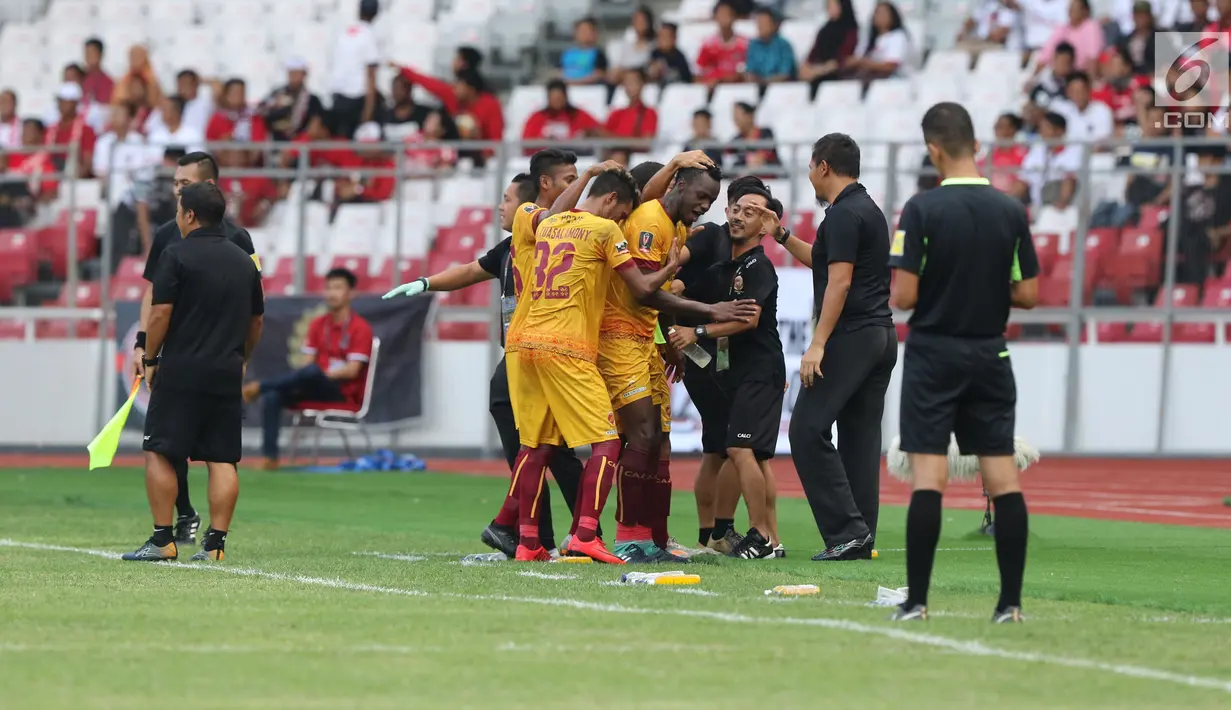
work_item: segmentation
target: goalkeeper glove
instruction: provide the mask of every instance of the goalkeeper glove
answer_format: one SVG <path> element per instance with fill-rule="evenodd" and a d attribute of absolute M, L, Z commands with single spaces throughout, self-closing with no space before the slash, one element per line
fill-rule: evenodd
<path fill-rule="evenodd" d="M 429 286 L 429 282 L 426 277 L 422 277 L 413 281 L 397 287 L 385 294 L 382 298 L 389 299 L 399 295 L 404 295 L 410 297 L 416 296 L 426 291 Z"/>

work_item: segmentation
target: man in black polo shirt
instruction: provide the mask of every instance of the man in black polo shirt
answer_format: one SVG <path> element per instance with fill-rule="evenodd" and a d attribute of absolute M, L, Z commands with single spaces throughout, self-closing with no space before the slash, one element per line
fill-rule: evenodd
<path fill-rule="evenodd" d="M 143 297 L 140 309 L 139 328 L 136 338 L 132 361 L 134 376 L 144 376 L 142 361 L 146 354 L 147 327 L 152 307 L 153 284 L 161 256 L 168 247 L 179 242 L 183 236 L 175 218 L 158 227 L 153 237 L 143 274 L 144 279 L 150 283 Z M 176 501 L 177 518 L 175 526 L 175 539 L 178 544 L 196 544 L 196 535 L 201 521 L 190 500 L 188 481 L 188 460 L 184 458 L 171 460 L 179 483 Z M 199 151 L 187 154 L 178 160 L 173 181 L 173 192 L 177 201 L 184 187 L 202 182 L 215 184 L 219 174 L 216 161 L 207 153 Z M 250 234 L 225 216 L 220 226 L 224 236 L 250 255 L 259 272 L 260 266 Z"/>
<path fill-rule="evenodd" d="M 885 216 L 860 183 L 860 151 L 855 141 L 845 134 L 828 134 L 814 144 L 809 176 L 818 199 L 830 205 L 811 246 L 779 227 L 775 236 L 801 263 L 813 269 L 815 332 L 800 365 L 801 389 L 791 418 L 790 441 L 798 473 L 826 548 L 813 561 L 870 559 L 878 521 L 882 418 L 886 391 L 897 359 L 897 341 L 889 305 L 890 272 L 888 266 L 889 236 Z M 835 448 L 832 431 L 836 421 L 839 440 Z"/>
<path fill-rule="evenodd" d="M 714 340 L 713 360 L 708 367 L 723 397 L 723 409 L 713 413 L 712 423 L 725 429 L 724 452 L 736 470 L 749 515 L 750 529 L 729 555 L 744 559 L 773 558 L 778 541 L 775 481 L 767 461 L 775 456 L 785 389 L 785 363 L 777 322 L 778 281 L 775 269 L 760 244 L 761 239 L 782 215 L 782 204 L 763 192 L 747 192 L 729 210 L 730 258 L 710 267 L 703 278 L 701 301 L 710 302 L 753 299 L 761 309 L 758 317 L 748 323 L 711 323 L 690 329 L 680 326 L 671 329 L 670 342 L 680 351 L 699 341 Z"/>
<path fill-rule="evenodd" d="M 192 459 L 205 462 L 209 471 L 210 526 L 193 560 L 221 561 L 238 493 L 237 465 L 242 453 L 242 401 L 240 389 L 245 365 L 261 335 L 264 304 L 259 272 L 250 256 L 228 239 L 221 225 L 227 202 L 215 184 L 201 183 L 181 188 L 176 222 L 186 238 L 167 249 L 161 257 L 153 281 L 153 295 L 147 335 L 148 352 L 156 356 L 143 358 L 145 376 L 151 395 L 144 437 L 147 494 L 154 520 L 154 533 L 144 545 L 122 558 L 133 561 L 175 560 L 179 555 L 173 535 L 173 507 L 178 485 L 172 461 Z"/>
<path fill-rule="evenodd" d="M 892 240 L 890 265 L 897 270 L 893 298 L 896 308 L 913 309 L 904 357 L 900 420 L 901 449 L 909 454 L 913 491 L 906 522 L 908 598 L 894 614 L 894 620 L 926 620 L 928 589 L 941 526 L 942 498 L 948 479 L 948 450 L 953 434 L 963 455 L 977 455 L 984 486 L 996 509 L 995 542 L 1002 589 L 992 619 L 995 623 L 1021 622 L 1021 591 L 1027 546 L 1028 516 L 1014 459 L 1016 384 L 1004 336 L 1011 306 L 1031 309 L 1037 302 L 1039 268 L 1025 210 L 1021 203 L 995 190 L 979 173 L 975 162 L 976 142 L 970 114 L 957 103 L 939 103 L 927 111 L 921 125 L 929 154 L 942 179 L 940 187 L 909 199 Z"/>

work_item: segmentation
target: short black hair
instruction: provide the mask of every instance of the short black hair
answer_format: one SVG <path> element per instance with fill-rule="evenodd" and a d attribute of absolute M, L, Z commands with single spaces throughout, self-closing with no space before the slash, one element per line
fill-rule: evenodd
<path fill-rule="evenodd" d="M 706 108 L 702 108 L 697 110 L 693 113 L 693 117 L 696 118 L 700 117 L 710 121 L 712 121 L 713 117 L 712 113 Z"/>
<path fill-rule="evenodd" d="M 1087 13 L 1091 13 L 1092 11 L 1089 0 L 1075 0 L 1081 4 L 1087 12 Z"/>
<path fill-rule="evenodd" d="M 723 175 L 721 169 L 716 165 L 706 169 L 698 168 L 683 168 L 676 172 L 675 176 L 675 180 L 682 184 L 687 184 L 699 178 L 703 175 L 707 175 L 713 179 L 720 185 L 722 180 Z"/>
<path fill-rule="evenodd" d="M 719 9 L 725 6 L 729 9 L 738 17 L 740 11 L 732 0 L 719 0 L 715 4 L 713 11 L 713 15 L 717 15 Z"/>
<path fill-rule="evenodd" d="M 663 22 L 658 26 L 662 29 L 666 29 L 674 35 L 678 36 L 678 24 L 673 22 Z"/>
<path fill-rule="evenodd" d="M 742 101 L 738 101 L 734 103 L 735 107 L 745 112 L 750 114 L 755 115 L 756 111 L 756 106 L 750 103 Z"/>
<path fill-rule="evenodd" d="M 768 200 L 766 207 L 770 210 L 775 213 L 779 220 L 781 220 L 784 214 L 784 206 L 780 200 L 771 196 Z"/>
<path fill-rule="evenodd" d="M 752 13 L 754 16 L 759 15 L 765 15 L 771 18 L 776 23 L 780 23 L 782 20 L 778 12 L 769 6 L 762 5 L 756 7 Z"/>
<path fill-rule="evenodd" d="M 840 176 L 856 179 L 860 177 L 861 157 L 860 148 L 854 139 L 844 133 L 830 133 L 817 140 L 812 149 L 812 161 L 814 165 L 819 165 L 822 161 L 827 163 L 831 171 Z"/>
<path fill-rule="evenodd" d="M 1067 131 L 1067 119 L 1060 113 L 1053 111 L 1049 111 L 1043 114 L 1042 120 L 1063 131 Z"/>
<path fill-rule="evenodd" d="M 97 49 L 101 55 L 104 53 L 105 46 L 103 40 L 97 37 L 89 37 L 84 43 L 84 47 L 93 47 Z"/>
<path fill-rule="evenodd" d="M 209 153 L 202 151 L 196 151 L 186 154 L 176 162 L 178 166 L 197 165 L 197 169 L 203 180 L 217 180 L 219 173 L 218 166 L 216 161 Z"/>
<path fill-rule="evenodd" d="M 625 73 L 626 76 L 630 75 L 637 76 L 641 79 L 643 83 L 648 82 L 648 77 L 647 73 L 643 67 L 635 67 L 626 70 Z"/>
<path fill-rule="evenodd" d="M 516 197 L 519 204 L 523 204 L 529 202 L 534 202 L 537 197 L 537 188 L 529 173 L 517 173 L 510 182 L 517 187 L 516 193 Z"/>
<path fill-rule="evenodd" d="M 468 67 L 458 71 L 455 75 L 455 79 L 469 86 L 479 93 L 483 93 L 486 89 L 486 84 L 484 80 L 477 70 L 473 67 Z"/>
<path fill-rule="evenodd" d="M 636 181 L 628 171 L 620 170 L 610 170 L 602 173 L 595 178 L 591 184 L 590 191 L 590 196 L 601 196 L 612 193 L 616 193 L 618 201 L 622 203 L 626 202 L 631 203 L 634 208 L 639 204 L 639 191 Z"/>
<path fill-rule="evenodd" d="M 1078 81 L 1085 83 L 1087 87 L 1091 87 L 1091 79 L 1088 73 L 1081 71 L 1074 71 L 1068 78 L 1066 84 L 1066 89 L 1068 84 Z"/>
<path fill-rule="evenodd" d="M 665 166 L 661 163 L 653 161 L 645 161 L 632 168 L 629 172 L 636 182 L 639 190 L 644 190 L 646 184 Z"/>
<path fill-rule="evenodd" d="M 177 80 L 185 78 L 191 78 L 199 81 L 199 76 L 197 72 L 190 68 L 188 69 L 184 69 L 178 72 L 176 76 Z"/>
<path fill-rule="evenodd" d="M 224 93 L 230 90 L 232 86 L 239 86 L 246 89 L 246 83 L 244 79 L 238 77 L 234 77 L 227 80 L 224 85 Z"/>
<path fill-rule="evenodd" d="M 177 164 L 186 154 L 186 149 L 182 146 L 170 145 L 165 148 L 163 155 L 163 159 L 166 160 L 173 161 Z"/>
<path fill-rule="evenodd" d="M 595 17 L 591 16 L 584 16 L 576 21 L 574 24 L 574 29 L 584 24 L 587 24 L 593 27 L 597 28 L 597 21 Z"/>
<path fill-rule="evenodd" d="M 225 214 L 226 206 L 226 200 L 221 191 L 215 184 L 207 182 L 199 182 L 183 187 L 180 191 L 180 205 L 184 212 L 193 212 L 197 222 L 204 227 L 215 227 L 221 223 Z"/>
<path fill-rule="evenodd" d="M 461 56 L 469 68 L 477 69 L 482 64 L 483 58 L 483 54 L 476 48 L 472 46 L 462 46 L 457 48 L 456 53 Z"/>
<path fill-rule="evenodd" d="M 359 5 L 359 16 L 361 20 L 368 21 L 372 20 L 378 15 L 380 5 L 378 0 L 360 0 Z"/>
<path fill-rule="evenodd" d="M 954 102 L 940 102 L 928 109 L 923 118 L 921 124 L 925 142 L 939 147 L 945 154 L 953 158 L 971 157 L 975 151 L 975 132 L 970 114 L 963 106 Z"/>
<path fill-rule="evenodd" d="M 44 122 L 40 119 L 36 118 L 27 118 L 22 121 L 23 127 L 30 125 L 36 126 L 39 131 L 45 131 L 45 126 Z"/>
<path fill-rule="evenodd" d="M 1067 54 L 1074 57 L 1076 53 L 1075 47 L 1068 41 L 1058 43 L 1053 52 L 1053 55 L 1063 54 Z"/>
<path fill-rule="evenodd" d="M 1003 119 L 1008 120 L 1016 132 L 1020 132 L 1024 126 L 1024 120 L 1016 114 L 1011 112 L 1005 112 L 1000 115 L 997 120 Z"/>
<path fill-rule="evenodd" d="M 577 157 L 572 151 L 550 148 L 536 152 L 531 158 L 529 172 L 530 181 L 533 185 L 533 198 L 526 201 L 532 201 L 538 197 L 540 183 L 543 176 L 548 175 L 559 167 L 567 165 L 576 165 Z"/>
<path fill-rule="evenodd" d="M 568 85 L 561 79 L 552 79 L 546 83 L 545 88 L 547 93 L 549 94 L 554 90 L 559 90 L 565 92 L 567 98 L 568 90 Z"/>
<path fill-rule="evenodd" d="M 747 194 L 760 194 L 768 198 L 771 196 L 767 187 L 762 179 L 753 175 L 748 175 L 734 179 L 728 184 L 727 191 L 727 195 L 728 203 L 732 204 L 736 202 L 743 196 Z"/>
<path fill-rule="evenodd" d="M 340 267 L 336 267 L 329 270 L 325 277 L 326 282 L 335 279 L 344 279 L 347 283 L 349 288 L 354 289 L 357 285 L 358 279 L 355 273 L 348 269 Z"/>
<path fill-rule="evenodd" d="M 63 67 L 62 74 L 71 71 L 75 71 L 84 76 L 85 72 L 84 68 L 81 64 L 74 62 L 70 62 Z"/>

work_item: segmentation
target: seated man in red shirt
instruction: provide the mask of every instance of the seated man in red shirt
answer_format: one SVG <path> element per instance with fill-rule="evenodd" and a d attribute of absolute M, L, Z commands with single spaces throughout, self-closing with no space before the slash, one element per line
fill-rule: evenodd
<path fill-rule="evenodd" d="M 245 403 L 261 398 L 262 412 L 264 470 L 274 470 L 278 467 L 279 437 L 282 410 L 301 402 L 337 402 L 340 409 L 359 409 L 365 393 L 368 363 L 372 352 L 373 336 L 370 324 L 351 310 L 352 294 L 357 282 L 356 275 L 347 269 L 332 269 L 326 276 L 325 303 L 330 311 L 311 322 L 303 347 L 303 353 L 313 356 L 314 363 L 288 374 L 258 382 L 247 382 L 242 389 Z"/>
<path fill-rule="evenodd" d="M 737 82 L 741 80 L 747 55 L 748 38 L 734 34 L 734 23 L 737 17 L 736 7 L 728 0 L 720 0 L 715 7 L 714 19 L 718 26 L 718 33 L 705 40 L 696 61 L 699 71 L 699 82 L 712 86 L 718 83 Z"/>
<path fill-rule="evenodd" d="M 603 135 L 604 131 L 595 118 L 583 109 L 574 106 L 569 102 L 567 85 L 561 80 L 551 80 L 547 85 L 547 106 L 529 115 L 523 130 L 523 140 L 527 142 L 541 142 L 545 141 L 562 142 L 572 139 Z M 525 155 L 531 155 L 543 148 L 540 144 L 525 150 Z M 562 145 L 561 148 L 569 148 L 579 155 L 590 154 L 584 150 Z"/>
<path fill-rule="evenodd" d="M 658 115 L 655 109 L 646 105 L 642 99 L 643 90 L 647 79 L 644 69 L 634 68 L 626 71 L 622 83 L 629 102 L 626 107 L 612 110 L 607 117 L 606 132 L 612 136 L 646 139 L 636 143 L 637 150 L 647 152 L 657 131 Z"/>

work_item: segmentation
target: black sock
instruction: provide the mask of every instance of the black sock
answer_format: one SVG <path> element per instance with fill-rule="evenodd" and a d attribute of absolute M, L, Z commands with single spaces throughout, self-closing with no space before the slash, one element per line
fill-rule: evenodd
<path fill-rule="evenodd" d="M 206 532 L 202 544 L 203 550 L 224 550 L 225 546 L 227 531 L 221 531 L 210 527 Z"/>
<path fill-rule="evenodd" d="M 721 540 L 726 535 L 727 531 L 732 530 L 734 526 L 734 519 L 716 519 L 714 527 L 711 534 L 711 539 L 716 540 Z"/>
<path fill-rule="evenodd" d="M 177 480 L 178 490 L 175 504 L 178 517 L 191 517 L 195 515 L 195 511 L 191 503 L 188 482 L 188 470 L 189 466 L 188 461 L 186 459 L 175 461 L 173 464 Z"/>
<path fill-rule="evenodd" d="M 913 492 L 908 509 L 906 528 L 906 547 L 908 596 L 905 606 L 926 605 L 936 548 L 942 527 L 942 493 L 934 490 L 918 490 Z"/>
<path fill-rule="evenodd" d="M 995 548 L 1001 580 L 1001 589 L 996 611 L 1001 611 L 1010 606 L 1021 606 L 1021 593 L 1026 557 L 1028 534 L 1028 513 L 1022 492 L 1003 494 L 993 499 L 995 510 Z"/>
<path fill-rule="evenodd" d="M 155 525 L 151 541 L 157 546 L 164 547 L 174 541 L 173 530 L 173 526 L 161 526 Z"/>
<path fill-rule="evenodd" d="M 710 527 L 701 527 L 699 530 L 699 543 L 701 547 L 705 547 L 711 538 L 714 528 Z"/>

